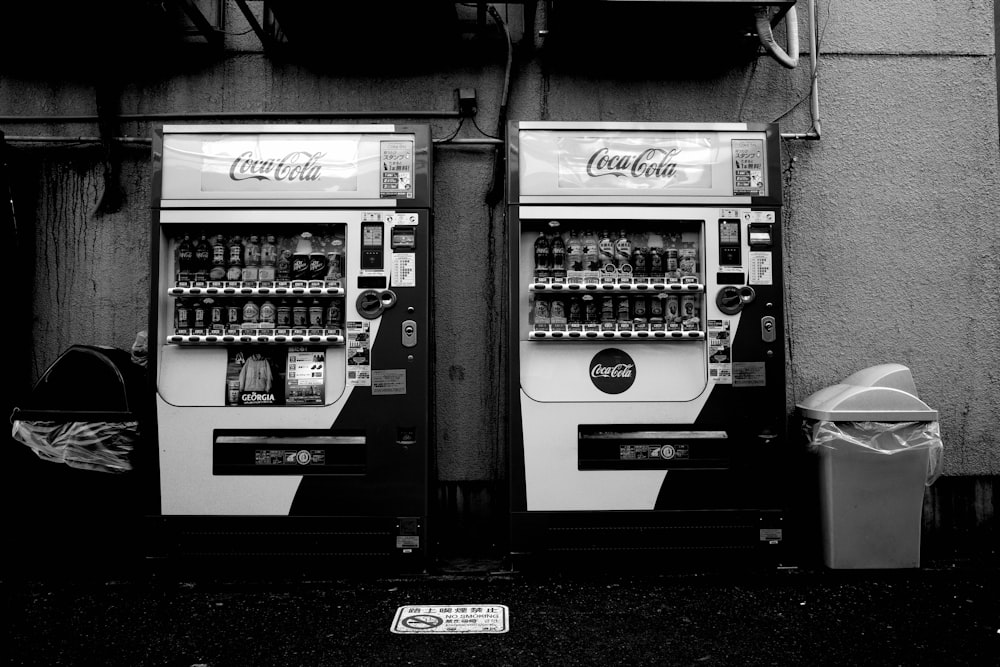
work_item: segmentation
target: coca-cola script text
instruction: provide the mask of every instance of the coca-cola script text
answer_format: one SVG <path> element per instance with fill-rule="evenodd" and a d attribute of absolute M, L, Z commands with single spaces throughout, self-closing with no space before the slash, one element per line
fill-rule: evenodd
<path fill-rule="evenodd" d="M 318 162 L 326 153 L 316 152 L 295 151 L 277 160 L 273 158 L 256 158 L 253 151 L 247 151 L 236 157 L 230 168 L 229 175 L 232 180 L 239 181 L 249 179 L 283 181 L 315 181 L 320 178 L 322 167 Z"/>
<path fill-rule="evenodd" d="M 670 178 L 676 172 L 677 162 L 673 160 L 680 152 L 678 148 L 666 149 L 650 147 L 637 154 L 611 154 L 608 148 L 603 148 L 595 152 L 589 159 L 587 165 L 587 174 L 592 177 L 611 175 L 618 177 L 647 178 Z"/>

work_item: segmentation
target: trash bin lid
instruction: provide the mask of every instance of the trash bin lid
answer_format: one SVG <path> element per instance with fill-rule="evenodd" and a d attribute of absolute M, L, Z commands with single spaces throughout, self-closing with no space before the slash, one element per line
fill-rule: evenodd
<path fill-rule="evenodd" d="M 916 390 L 909 368 L 899 364 L 884 364 L 870 367 L 849 376 L 840 383 L 822 389 L 812 394 L 796 405 L 805 418 L 835 421 L 876 421 L 885 422 L 908 421 L 937 421 L 939 412 L 931 408 L 916 396 Z"/>

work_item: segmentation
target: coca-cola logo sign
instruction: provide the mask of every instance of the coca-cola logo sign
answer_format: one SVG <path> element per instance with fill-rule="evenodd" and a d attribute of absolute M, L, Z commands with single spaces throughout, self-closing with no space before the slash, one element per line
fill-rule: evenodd
<path fill-rule="evenodd" d="M 593 153 L 588 160 L 586 169 L 588 176 L 596 178 L 610 175 L 620 178 L 657 178 L 668 179 L 677 172 L 677 163 L 675 159 L 681 151 L 675 147 L 668 150 L 662 148 L 650 147 L 636 153 L 612 153 L 606 146 Z"/>
<path fill-rule="evenodd" d="M 292 151 L 280 159 L 259 157 L 255 156 L 254 151 L 245 151 L 236 157 L 229 168 L 229 176 L 231 180 L 236 181 L 251 179 L 262 181 L 315 181 L 320 178 L 322 167 L 318 162 L 326 154 L 321 152 Z"/>
<path fill-rule="evenodd" d="M 635 381 L 636 371 L 634 360 L 624 351 L 613 348 L 608 348 L 597 353 L 590 362 L 589 372 L 590 378 L 595 387 L 606 394 L 619 394 L 629 389 Z"/>

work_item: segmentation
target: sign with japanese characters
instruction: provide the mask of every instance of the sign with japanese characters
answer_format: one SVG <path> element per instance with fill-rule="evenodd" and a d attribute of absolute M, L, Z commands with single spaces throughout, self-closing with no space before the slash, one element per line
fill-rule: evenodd
<path fill-rule="evenodd" d="M 471 604 L 469 605 L 406 605 L 398 608 L 392 623 L 391 632 L 398 634 L 452 634 L 475 633 L 506 633 L 509 629 L 509 614 L 507 606 L 495 604 Z"/>

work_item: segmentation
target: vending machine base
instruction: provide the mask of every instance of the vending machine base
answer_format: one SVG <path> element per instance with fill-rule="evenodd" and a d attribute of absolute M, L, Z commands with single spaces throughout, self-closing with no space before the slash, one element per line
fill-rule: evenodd
<path fill-rule="evenodd" d="M 513 566 L 555 564 L 588 568 L 598 562 L 629 569 L 653 567 L 661 571 L 695 568 L 702 570 L 716 566 L 732 569 L 774 569 L 788 565 L 788 553 L 781 538 L 784 519 L 783 512 L 776 510 L 667 510 L 661 511 L 529 512 L 516 512 L 511 515 L 512 531 L 510 555 Z"/>
<path fill-rule="evenodd" d="M 178 569 L 197 568 L 198 572 L 220 569 L 233 574 L 242 571 L 261 572 L 260 567 L 274 564 L 278 569 L 273 574 L 280 575 L 283 570 L 302 569 L 327 576 L 347 572 L 371 572 L 420 573 L 426 569 L 426 550 L 417 546 L 426 544 L 426 521 L 421 517 L 351 517 L 337 516 L 281 517 L 154 517 L 148 527 L 147 554 L 151 562 Z"/>

